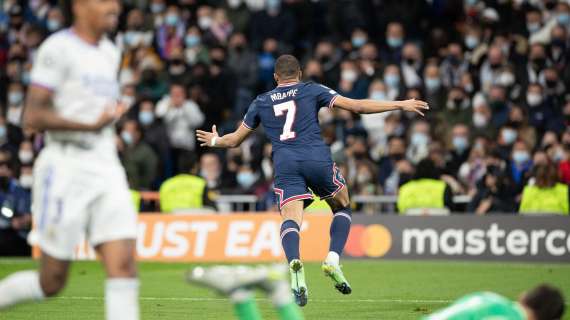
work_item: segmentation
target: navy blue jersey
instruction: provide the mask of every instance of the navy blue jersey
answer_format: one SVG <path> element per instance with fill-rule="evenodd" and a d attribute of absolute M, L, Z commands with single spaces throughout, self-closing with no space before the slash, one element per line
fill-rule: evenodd
<path fill-rule="evenodd" d="M 325 86 L 309 82 L 305 83 L 301 82 L 277 86 L 274 90 L 260 95 L 251 103 L 242 124 L 249 129 L 254 129 L 261 123 L 273 146 L 274 162 L 292 160 L 312 160 L 331 161 L 330 150 L 323 140 L 318 120 L 318 112 L 321 107 L 332 107 L 335 99 L 338 95 L 335 91 Z"/>

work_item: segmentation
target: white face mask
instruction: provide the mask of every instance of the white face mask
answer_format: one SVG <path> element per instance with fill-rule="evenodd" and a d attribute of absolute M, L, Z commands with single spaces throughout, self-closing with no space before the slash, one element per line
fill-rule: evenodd
<path fill-rule="evenodd" d="M 484 114 L 480 113 L 481 112 L 477 112 L 473 114 L 473 122 L 475 126 L 479 128 L 484 127 L 488 124 L 488 121 Z"/>
<path fill-rule="evenodd" d="M 34 156 L 32 151 L 30 150 L 20 150 L 18 154 L 20 162 L 23 163 L 27 164 L 32 162 Z"/>
<path fill-rule="evenodd" d="M 527 93 L 527 102 L 529 106 L 534 107 L 540 105 L 542 102 L 542 97 L 540 94 L 534 93 Z"/>
<path fill-rule="evenodd" d="M 213 22 L 211 17 L 207 16 L 203 16 L 198 19 L 198 25 L 202 30 L 206 30 L 210 28 Z"/>
<path fill-rule="evenodd" d="M 33 183 L 33 176 L 28 174 L 25 174 L 20 176 L 19 182 L 22 187 L 26 189 L 30 189 L 32 187 Z"/>
<path fill-rule="evenodd" d="M 357 75 L 356 71 L 352 70 L 345 70 L 341 72 L 341 79 L 344 81 L 350 82 L 354 82 L 356 79 L 358 75 Z"/>

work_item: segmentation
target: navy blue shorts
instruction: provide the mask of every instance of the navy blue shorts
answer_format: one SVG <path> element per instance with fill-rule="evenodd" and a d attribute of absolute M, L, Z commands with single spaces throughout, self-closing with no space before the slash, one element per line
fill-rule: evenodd
<path fill-rule="evenodd" d="M 286 204 L 294 200 L 309 200 L 313 198 L 312 192 L 322 199 L 326 199 L 334 197 L 346 184 L 345 180 L 335 163 L 331 161 L 321 161 L 308 160 L 304 161 L 280 161 L 275 163 L 275 175 L 274 188 L 278 198 L 280 210 Z"/>

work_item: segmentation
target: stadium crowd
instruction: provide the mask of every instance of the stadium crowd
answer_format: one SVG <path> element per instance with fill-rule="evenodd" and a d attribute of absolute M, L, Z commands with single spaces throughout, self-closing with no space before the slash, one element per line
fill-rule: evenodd
<path fill-rule="evenodd" d="M 215 199 L 217 194 L 254 194 L 259 197 L 258 210 L 273 208 L 271 147 L 259 130 L 239 148 L 225 151 L 197 147 L 194 130 L 216 124 L 222 133 L 235 129 L 255 95 L 274 88 L 273 65 L 278 55 L 291 52 L 302 61 L 304 80 L 321 83 L 348 97 L 387 100 L 416 98 L 428 101 L 431 109 L 425 117 L 397 112 L 359 117 L 346 111 L 322 109 L 319 114 L 323 134 L 354 195 L 397 195 L 401 185 L 422 175 L 445 182 L 446 195 L 469 195 L 473 200 L 466 206 L 447 205 L 454 211 L 485 212 L 518 212 L 524 186 L 535 181 L 547 187 L 570 183 L 570 3 L 565 0 L 361 0 L 226 0 L 126 0 L 118 32 L 112 36 L 123 51 L 120 100 L 131 108 L 123 120 L 117 124 L 117 146 L 132 190 L 158 190 L 164 181 L 181 173 L 191 173 L 205 180 L 204 204 Z M 21 1 L 5 0 L 0 15 L 0 106 L 0 186 L 4 198 L 18 198 L 18 206 L 29 207 L 29 192 L 32 182 L 32 165 L 43 144 L 42 134 L 22 127 L 21 118 L 30 71 L 37 47 L 47 35 L 64 30 L 66 13 L 55 1 L 41 0 Z M 15 225 L 30 223 L 28 217 Z M 14 210 L 15 218 L 23 210 Z"/>

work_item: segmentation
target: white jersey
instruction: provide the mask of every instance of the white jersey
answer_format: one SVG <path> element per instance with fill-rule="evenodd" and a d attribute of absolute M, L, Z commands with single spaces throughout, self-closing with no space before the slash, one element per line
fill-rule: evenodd
<path fill-rule="evenodd" d="M 35 162 L 32 208 L 35 229 L 34 234 L 42 251 L 57 259 L 68 260 L 73 259 L 75 246 L 80 242 L 84 233 L 93 246 L 110 241 L 136 238 L 136 214 L 128 187 L 126 176 L 117 155 L 113 126 L 109 125 L 100 132 L 48 131 L 47 144 Z M 53 91 L 54 108 L 61 117 L 77 122 L 95 123 L 107 106 L 115 106 L 119 93 L 117 77 L 121 54 L 109 39 L 103 39 L 96 45 L 88 44 L 70 30 L 65 30 L 50 36 L 40 47 L 32 71 L 31 80 L 33 85 L 45 87 Z"/>
<path fill-rule="evenodd" d="M 106 37 L 102 39 L 96 44 L 91 44 L 82 39 L 70 29 L 65 29 L 52 35 L 42 43 L 36 56 L 31 73 L 31 84 L 51 89 L 54 94 L 53 102 L 56 112 L 62 117 L 71 121 L 83 123 L 95 123 L 106 108 L 115 107 L 119 94 L 118 73 L 121 57 L 120 50 Z M 48 148 L 52 145 L 71 145 L 83 151 L 89 151 L 90 158 L 95 157 L 95 161 L 117 160 L 113 126 L 110 125 L 99 132 L 58 131 L 48 131 L 46 142 Z"/>

